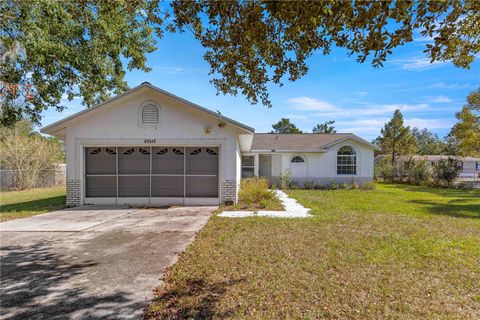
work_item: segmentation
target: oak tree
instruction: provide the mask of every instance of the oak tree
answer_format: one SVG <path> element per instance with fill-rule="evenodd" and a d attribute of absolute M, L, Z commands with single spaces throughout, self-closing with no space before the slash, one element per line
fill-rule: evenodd
<path fill-rule="evenodd" d="M 382 66 L 394 49 L 412 41 L 416 32 L 433 40 L 426 43 L 425 54 L 430 61 L 452 61 L 457 67 L 468 68 L 480 50 L 480 23 L 478 17 L 480 0 L 412 1 L 335 1 L 331 0 L 282 2 L 257 0 L 235 1 L 176 0 L 170 3 L 161 3 L 157 0 L 115 1 L 48 1 L 2 0 L 0 4 L 0 94 L 2 109 L 0 120 L 1 124 L 11 124 L 24 116 L 38 122 L 42 111 L 48 108 L 62 109 L 61 97 L 73 98 L 78 95 L 87 107 L 104 100 L 110 95 L 125 91 L 127 87 L 124 77 L 127 70 L 137 69 L 149 72 L 146 55 L 157 49 L 157 40 L 166 32 L 191 32 L 205 49 L 204 59 L 210 64 L 211 81 L 219 93 L 235 95 L 241 93 L 253 104 L 260 102 L 267 106 L 271 106 L 267 88 L 270 83 L 281 85 L 285 80 L 294 81 L 308 73 L 308 59 L 316 52 L 327 55 L 336 47 L 343 48 L 360 63 L 369 62 L 375 67 Z"/>

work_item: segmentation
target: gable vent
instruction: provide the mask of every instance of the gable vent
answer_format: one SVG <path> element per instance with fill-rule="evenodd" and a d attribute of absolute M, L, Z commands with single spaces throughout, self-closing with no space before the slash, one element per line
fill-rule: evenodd
<path fill-rule="evenodd" d="M 157 124 L 159 121 L 159 114 L 158 109 L 155 105 L 149 104 L 145 105 L 142 109 L 142 123 L 145 124 Z"/>

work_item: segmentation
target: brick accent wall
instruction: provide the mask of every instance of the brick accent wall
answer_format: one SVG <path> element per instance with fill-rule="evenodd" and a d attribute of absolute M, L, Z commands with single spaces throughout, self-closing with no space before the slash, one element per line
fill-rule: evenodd
<path fill-rule="evenodd" d="M 236 180 L 226 180 L 222 182 L 221 187 L 221 201 L 222 203 L 231 202 L 235 203 L 236 202 L 237 190 L 237 185 Z"/>
<path fill-rule="evenodd" d="M 70 207 L 79 206 L 81 203 L 81 185 L 80 180 L 74 179 L 70 179 L 66 181 L 66 205 Z"/>

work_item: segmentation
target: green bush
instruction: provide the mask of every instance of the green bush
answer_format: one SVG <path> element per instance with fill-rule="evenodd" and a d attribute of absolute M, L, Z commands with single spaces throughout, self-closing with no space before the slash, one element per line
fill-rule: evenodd
<path fill-rule="evenodd" d="M 387 157 L 382 160 L 380 164 L 375 167 L 375 177 L 377 180 L 379 179 L 386 182 L 392 182 L 394 181 L 396 176 L 395 172 L 395 168 L 388 157 Z"/>
<path fill-rule="evenodd" d="M 439 186 L 443 186 L 450 187 L 459 174 L 460 168 L 458 164 L 458 160 L 454 158 L 449 158 L 446 160 L 441 160 L 434 165 L 433 170 L 433 178 L 435 185 Z"/>
<path fill-rule="evenodd" d="M 282 206 L 279 200 L 274 192 L 268 189 L 268 180 L 264 178 L 259 178 L 254 177 L 242 179 L 240 185 L 240 189 L 238 193 L 238 207 L 243 208 L 253 208 L 262 209 L 281 210 Z"/>
<path fill-rule="evenodd" d="M 315 187 L 315 182 L 312 180 L 306 180 L 303 185 L 303 188 L 306 189 L 314 189 Z"/>
<path fill-rule="evenodd" d="M 406 171 L 407 178 L 409 183 L 415 185 L 426 185 L 429 183 L 430 177 L 430 171 L 425 161 L 423 160 L 415 164 L 416 163 L 410 163 L 412 164 L 407 167 L 407 173 Z"/>

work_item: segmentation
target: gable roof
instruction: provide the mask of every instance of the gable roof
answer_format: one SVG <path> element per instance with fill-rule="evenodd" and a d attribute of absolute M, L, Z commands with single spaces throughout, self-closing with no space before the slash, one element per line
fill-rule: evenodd
<path fill-rule="evenodd" d="M 250 151 L 287 151 L 320 152 L 325 152 L 326 148 L 346 140 L 351 139 L 375 149 L 379 149 L 376 146 L 363 139 L 362 139 L 355 135 L 350 133 L 326 134 L 315 134 L 311 133 L 297 134 L 283 134 L 261 133 L 255 133 Z"/>
<path fill-rule="evenodd" d="M 40 129 L 41 133 L 52 134 L 65 127 L 67 123 L 72 121 L 95 110 L 98 110 L 108 105 L 109 103 L 124 97 L 140 90 L 144 88 L 148 88 L 185 104 L 195 109 L 208 114 L 218 119 L 220 119 L 232 125 L 243 129 L 251 133 L 255 132 L 253 128 L 232 119 L 219 114 L 206 108 L 170 93 L 153 85 L 148 82 L 143 82 L 143 83 L 123 93 L 113 97 L 103 102 L 83 110 Z"/>

